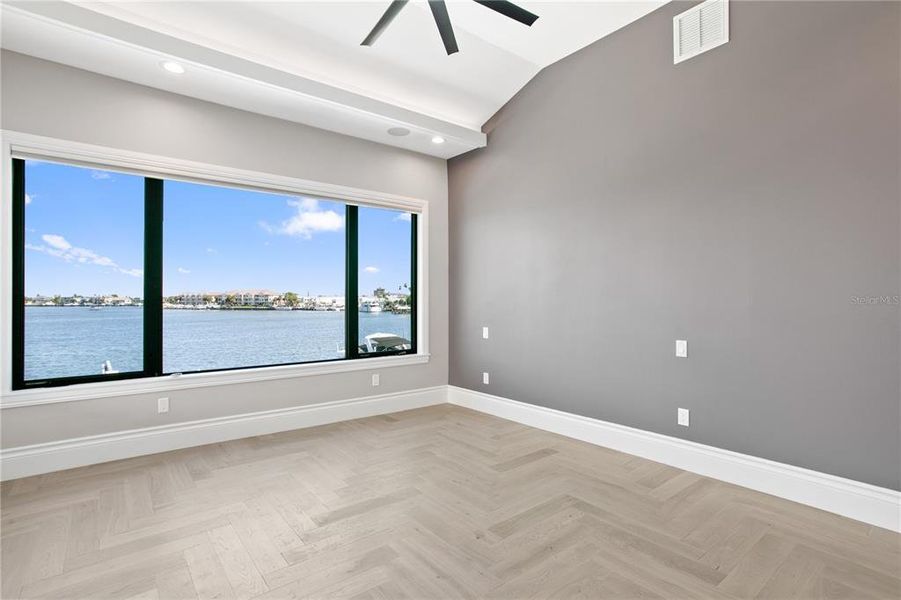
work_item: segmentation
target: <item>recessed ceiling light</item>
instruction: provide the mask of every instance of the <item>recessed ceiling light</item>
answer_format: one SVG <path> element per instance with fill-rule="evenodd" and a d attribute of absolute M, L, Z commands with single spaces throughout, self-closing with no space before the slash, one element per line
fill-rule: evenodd
<path fill-rule="evenodd" d="M 185 68 L 180 64 L 176 62 L 172 61 L 164 61 L 160 63 L 162 68 L 171 73 L 178 74 L 182 74 L 185 72 Z"/>
<path fill-rule="evenodd" d="M 400 137 L 406 136 L 410 134 L 410 130 L 406 128 L 402 127 L 393 127 L 387 130 L 389 135 Z"/>
<path fill-rule="evenodd" d="M 435 144 L 443 144 L 445 141 L 444 137 L 438 136 L 434 136 L 431 141 Z"/>

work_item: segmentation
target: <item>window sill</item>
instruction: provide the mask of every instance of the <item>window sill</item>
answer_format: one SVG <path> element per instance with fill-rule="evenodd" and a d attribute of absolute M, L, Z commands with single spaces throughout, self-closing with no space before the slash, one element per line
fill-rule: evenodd
<path fill-rule="evenodd" d="M 425 364 L 429 362 L 430 354 L 392 356 L 330 362 L 254 368 L 226 371 L 200 373 L 94 383 L 77 384 L 65 387 L 10 391 L 4 393 L 0 402 L 0 409 L 119 396 L 167 392 L 179 390 L 313 376 Z"/>

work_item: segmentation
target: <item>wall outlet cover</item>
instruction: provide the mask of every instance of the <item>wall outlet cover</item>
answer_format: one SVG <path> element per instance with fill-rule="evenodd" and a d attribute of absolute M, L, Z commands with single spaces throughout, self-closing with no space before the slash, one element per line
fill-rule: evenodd
<path fill-rule="evenodd" d="M 689 427 L 690 423 L 690 413 L 689 409 L 682 408 L 678 408 L 677 413 L 677 423 L 682 426 Z"/>
<path fill-rule="evenodd" d="M 484 385 L 488 385 L 489 383 L 489 373 L 487 372 L 483 372 L 482 377 L 482 381 Z"/>
<path fill-rule="evenodd" d="M 380 374 L 377 373 L 373 373 L 371 379 L 371 386 L 376 387 L 380 385 Z"/>
<path fill-rule="evenodd" d="M 687 340 L 676 340 L 675 345 L 675 357 L 688 358 Z"/>

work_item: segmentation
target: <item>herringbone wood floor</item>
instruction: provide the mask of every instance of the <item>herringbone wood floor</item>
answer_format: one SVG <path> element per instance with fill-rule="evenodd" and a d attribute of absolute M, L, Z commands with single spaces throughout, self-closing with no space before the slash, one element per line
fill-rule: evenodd
<path fill-rule="evenodd" d="M 899 535 L 800 505 L 467 410 L 448 405 L 137 458 L 12 481 L 2 485 L 2 598 L 284 598 L 333 597 L 361 599 L 423 598 L 899 598 Z"/>

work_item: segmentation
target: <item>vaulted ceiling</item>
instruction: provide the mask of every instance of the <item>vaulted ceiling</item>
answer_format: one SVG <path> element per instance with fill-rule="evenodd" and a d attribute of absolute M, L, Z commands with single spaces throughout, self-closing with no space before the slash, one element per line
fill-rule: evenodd
<path fill-rule="evenodd" d="M 371 48 L 359 44 L 388 7 L 389 1 L 344 2 L 335 0 L 292 2 L 233 1 L 211 2 L 3 2 L 1 43 L 4 48 L 150 86 L 446 158 L 486 144 L 480 126 L 544 67 L 639 18 L 667 0 L 605 2 L 520 0 L 515 3 L 540 16 L 530 28 L 469 0 L 448 0 L 448 11 L 461 51 L 447 56 L 426 2 L 411 1 Z M 158 67 L 163 60 L 174 60 L 186 66 L 184 75 L 173 75 Z M 388 128 L 408 128 L 411 134 L 401 137 L 388 135 Z M 447 140 L 442 145 L 431 142 L 435 135 Z"/>

